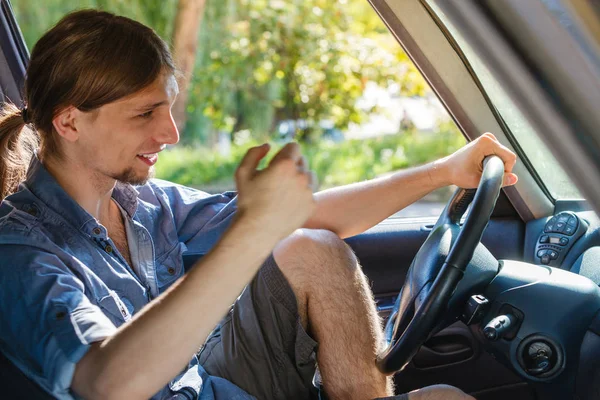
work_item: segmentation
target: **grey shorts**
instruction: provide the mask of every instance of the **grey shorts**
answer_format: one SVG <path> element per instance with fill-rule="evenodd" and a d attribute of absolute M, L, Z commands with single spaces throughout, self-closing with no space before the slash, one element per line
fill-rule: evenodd
<path fill-rule="evenodd" d="M 258 399 L 315 399 L 319 396 L 312 382 L 316 367 L 316 356 L 317 342 L 307 334 L 300 322 L 295 294 L 271 255 L 266 261 L 255 277 L 242 293 L 220 325 L 210 336 L 199 353 L 199 360 L 209 374 L 227 379 Z"/>
<path fill-rule="evenodd" d="M 300 322 L 295 294 L 271 255 L 265 262 L 255 277 L 239 297 L 228 314 L 210 336 L 199 353 L 199 361 L 210 375 L 221 377 L 235 384 L 260 400 L 296 400 L 319 399 L 319 394 L 313 383 L 316 367 L 317 342 L 309 336 Z M 380 400 L 408 400 L 408 395 L 404 394 L 386 398 Z"/>

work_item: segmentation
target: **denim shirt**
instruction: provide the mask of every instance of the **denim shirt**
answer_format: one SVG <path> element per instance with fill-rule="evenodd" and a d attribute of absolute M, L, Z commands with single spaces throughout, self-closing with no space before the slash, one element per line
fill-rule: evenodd
<path fill-rule="evenodd" d="M 15 194 L 7 197 L 0 205 L 0 350 L 31 379 L 59 399 L 72 399 L 76 397 L 70 387 L 76 363 L 87 353 L 91 343 L 105 339 L 185 273 L 182 257 L 184 252 L 202 255 L 209 251 L 230 224 L 236 209 L 235 193 L 212 195 L 168 182 L 153 180 L 142 186 L 135 187 L 118 182 L 112 194 L 124 215 L 132 266 L 127 263 L 107 234 L 107 230 L 67 194 L 34 155 L 26 179 Z M 208 376 L 198 363 L 196 355 L 191 355 L 189 366 L 151 399 L 212 399 L 220 390 L 228 398 L 251 398 L 231 383 Z M 168 338 L 156 337 L 156 346 Z M 203 318 L 200 313 L 190 318 Z"/>

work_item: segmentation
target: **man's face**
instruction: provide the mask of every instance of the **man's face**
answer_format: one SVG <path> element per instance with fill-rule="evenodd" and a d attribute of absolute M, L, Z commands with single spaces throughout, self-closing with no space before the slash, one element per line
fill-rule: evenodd
<path fill-rule="evenodd" d="M 172 74 L 162 74 L 155 82 L 143 90 L 125 98 L 105 105 L 91 112 L 83 112 L 79 114 L 77 130 L 81 134 L 75 144 L 78 163 L 91 171 L 93 176 L 101 180 L 109 178 L 136 185 L 144 183 L 154 175 L 154 165 L 157 161 L 159 152 L 168 144 L 176 144 L 179 139 L 179 134 L 171 113 L 171 109 L 178 92 L 177 82 Z"/>

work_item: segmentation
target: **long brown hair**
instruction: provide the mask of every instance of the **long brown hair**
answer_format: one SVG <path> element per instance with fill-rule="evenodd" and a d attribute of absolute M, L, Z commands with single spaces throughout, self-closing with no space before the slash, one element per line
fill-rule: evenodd
<path fill-rule="evenodd" d="M 82 10 L 71 13 L 64 17 L 36 43 L 32 51 L 25 81 L 24 94 L 25 114 L 13 104 L 4 104 L 0 110 L 0 200 L 17 190 L 19 184 L 24 178 L 33 153 L 38 146 L 41 155 L 60 158 L 61 154 L 56 133 L 51 122 L 57 113 L 71 105 L 83 111 L 91 111 L 101 106 L 132 94 L 148 86 L 164 72 L 175 73 L 175 67 L 167 44 L 150 28 L 128 18 L 97 10 Z"/>

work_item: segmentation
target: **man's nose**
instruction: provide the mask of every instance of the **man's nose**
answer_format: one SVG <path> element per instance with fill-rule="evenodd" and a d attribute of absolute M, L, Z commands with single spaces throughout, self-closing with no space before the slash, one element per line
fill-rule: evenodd
<path fill-rule="evenodd" d="M 168 115 L 163 124 L 161 124 L 160 130 L 156 137 L 156 141 L 162 144 L 168 144 L 170 145 L 178 143 L 179 139 L 179 132 L 176 124 L 170 111 Z"/>

